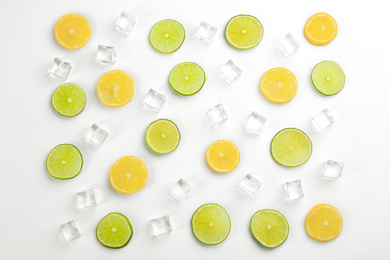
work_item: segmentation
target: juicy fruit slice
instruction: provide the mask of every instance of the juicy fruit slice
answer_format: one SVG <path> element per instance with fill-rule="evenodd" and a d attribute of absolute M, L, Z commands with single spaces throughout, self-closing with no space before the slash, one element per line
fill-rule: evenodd
<path fill-rule="evenodd" d="M 179 49 L 183 42 L 185 38 L 185 31 L 183 26 L 178 22 L 174 20 L 170 19 L 166 19 L 158 22 L 152 28 L 150 32 L 149 39 L 150 43 L 152 44 L 153 48 L 162 53 L 170 53 L 174 52 Z"/>
<path fill-rule="evenodd" d="M 64 180 L 71 179 L 77 176 L 81 171 L 83 164 L 83 160 L 82 156 L 80 152 L 74 145 L 68 144 L 60 144 L 51 150 L 47 157 L 46 161 L 46 165 L 48 173 L 54 178 Z"/>
<path fill-rule="evenodd" d="M 259 20 L 255 17 L 250 15 L 237 15 L 229 20 L 226 26 L 225 32 L 225 36 L 229 44 L 234 47 L 238 49 L 249 49 L 254 47 L 258 45 L 262 39 L 264 30 L 262 25 Z"/>
<path fill-rule="evenodd" d="M 179 130 L 175 123 L 167 119 L 158 119 L 150 124 L 146 130 L 145 136 L 145 140 L 148 147 L 154 152 L 160 154 L 167 154 L 173 152 L 177 148 L 179 144 L 181 139 L 181 135 Z"/>
<path fill-rule="evenodd" d="M 260 89 L 263 95 L 270 101 L 276 103 L 286 103 L 292 100 L 296 93 L 297 93 L 298 87 L 297 79 L 293 73 L 287 69 L 278 67 L 271 69 L 264 73 L 260 85 Z"/>
<path fill-rule="evenodd" d="M 304 28 L 304 32 L 305 36 L 310 43 L 317 46 L 321 46 L 325 45 L 329 43 L 336 37 L 337 31 L 337 24 L 334 18 L 328 14 L 324 13 L 317 13 L 310 17 L 307 22 Z"/>
<path fill-rule="evenodd" d="M 336 62 L 332 61 L 322 61 L 315 66 L 312 72 L 311 77 L 312 83 L 318 92 L 322 94 L 327 96 L 334 95 L 340 92 L 344 86 L 345 82 L 345 75 L 342 69 Z"/>
<path fill-rule="evenodd" d="M 234 170 L 237 166 L 240 160 L 240 154 L 238 148 L 232 142 L 225 140 L 218 140 L 211 144 L 207 150 L 206 155 L 206 159 L 209 166 L 215 171 L 221 173 L 225 173 Z"/>
<path fill-rule="evenodd" d="M 98 82 L 97 87 L 97 91 L 99 98 L 103 104 L 112 107 L 117 107 L 122 106 L 129 102 L 133 98 L 135 88 L 133 79 L 126 73 L 122 71 L 118 70 L 115 70 L 104 73 Z"/>
<path fill-rule="evenodd" d="M 210 204 L 205 204 L 198 208 L 193 215 L 191 223 L 193 233 L 197 240 L 204 244 L 209 245 L 214 245 L 222 243 L 229 235 L 231 226 L 231 222 L 230 218 L 228 214 L 224 208 L 217 204 L 209 203 Z"/>
<path fill-rule="evenodd" d="M 124 215 L 120 213 L 112 212 L 107 215 L 101 220 L 97 226 L 96 231 L 96 235 L 99 242 L 104 246 L 110 248 L 116 249 L 121 248 L 127 245 L 131 239 L 133 235 L 133 229 L 131 224 L 128 218 Z"/>
<path fill-rule="evenodd" d="M 312 238 L 318 241 L 325 242 L 329 241 L 337 237 L 340 233 L 342 229 L 343 223 L 342 217 L 338 211 L 334 206 L 327 204 L 318 204 L 311 209 L 307 215 L 305 221 L 305 225 L 307 234 Z"/>
<path fill-rule="evenodd" d="M 170 74 L 169 79 L 169 83 L 173 90 L 179 94 L 186 96 L 194 95 L 201 90 L 205 82 L 205 73 L 203 69 L 198 64 L 191 62 L 185 62 L 177 65 L 173 68 Z"/>
<path fill-rule="evenodd" d="M 269 248 L 275 248 L 279 246 L 285 242 L 288 236 L 289 232 L 289 226 L 287 220 L 284 215 L 279 212 L 275 210 L 268 209 L 264 209 L 256 212 L 251 219 L 250 224 L 250 229 L 253 236 L 262 246 Z"/>
<path fill-rule="evenodd" d="M 86 105 L 87 98 L 85 93 L 83 89 L 77 85 L 73 83 L 66 83 L 59 86 L 53 93 L 51 102 L 53 107 L 56 112 L 63 116 L 72 117 L 76 116 L 81 113 L 84 109 Z"/>
<path fill-rule="evenodd" d="M 130 156 L 124 156 L 117 161 L 111 168 L 109 173 L 110 181 L 112 185 L 117 191 L 128 194 L 134 193 L 140 190 L 145 186 L 148 179 L 148 170 L 144 162 L 140 159 L 136 157 Z"/>
<path fill-rule="evenodd" d="M 84 17 L 78 14 L 69 13 L 65 15 L 58 20 L 55 26 L 54 33 L 55 31 L 55 36 L 57 40 L 60 44 L 66 48 L 71 49 L 77 49 L 82 47 L 87 44 L 92 34 L 91 26 L 88 20 Z"/>
<path fill-rule="evenodd" d="M 271 152 L 272 156 L 276 162 L 284 166 L 290 167 L 294 167 L 299 166 L 305 163 L 310 157 L 312 153 L 312 143 L 309 137 L 302 131 L 298 129 L 294 128 L 285 128 L 277 133 L 274 137 L 271 143 Z"/>

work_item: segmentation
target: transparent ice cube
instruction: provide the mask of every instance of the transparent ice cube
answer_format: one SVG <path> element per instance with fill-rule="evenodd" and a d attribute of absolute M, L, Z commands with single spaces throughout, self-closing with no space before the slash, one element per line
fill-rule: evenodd
<path fill-rule="evenodd" d="M 262 184 L 259 180 L 250 174 L 247 174 L 245 178 L 243 179 L 239 185 L 239 188 L 252 198 L 258 191 Z"/>
<path fill-rule="evenodd" d="M 77 193 L 77 208 L 80 209 L 84 209 L 90 207 L 91 207 L 98 205 L 95 191 L 92 189 L 90 189 L 85 191 Z"/>
<path fill-rule="evenodd" d="M 202 21 L 194 37 L 196 39 L 208 45 L 210 45 L 212 42 L 214 38 L 217 31 L 217 28 L 203 21 Z"/>
<path fill-rule="evenodd" d="M 116 51 L 114 47 L 102 45 L 98 45 L 97 57 L 97 61 L 102 64 L 114 64 L 116 61 Z"/>
<path fill-rule="evenodd" d="M 182 179 L 180 179 L 173 187 L 170 191 L 170 196 L 180 202 L 186 197 L 191 190 L 192 188 L 189 184 Z"/>
<path fill-rule="evenodd" d="M 152 89 L 150 89 L 144 101 L 143 105 L 153 111 L 158 113 L 166 102 L 166 97 L 163 95 L 157 92 Z"/>
<path fill-rule="evenodd" d="M 322 171 L 322 177 L 333 179 L 337 179 L 337 178 L 341 177 L 342 171 L 343 171 L 344 163 L 340 162 L 332 161 L 333 160 L 329 160 L 325 162 L 324 167 Z"/>
<path fill-rule="evenodd" d="M 228 118 L 226 112 L 225 112 L 223 104 L 219 104 L 214 107 L 210 109 L 209 108 L 208 114 L 212 127 L 216 127 L 224 123 Z"/>
<path fill-rule="evenodd" d="M 295 180 L 297 181 L 288 182 L 284 184 L 285 193 L 287 201 L 290 201 L 300 199 L 304 197 L 303 188 L 302 190 L 301 180 Z"/>
<path fill-rule="evenodd" d="M 298 42 L 295 39 L 289 32 L 288 34 L 277 42 L 275 46 L 279 51 L 285 58 L 289 58 L 300 46 Z"/>
<path fill-rule="evenodd" d="M 49 69 L 49 74 L 52 78 L 53 77 L 60 79 L 64 81 L 66 80 L 70 72 L 72 67 L 70 63 L 63 61 L 57 58 L 55 58 L 50 68 Z"/>
<path fill-rule="evenodd" d="M 331 126 L 335 121 L 326 107 L 324 110 L 317 114 L 312 117 L 314 118 L 311 118 L 310 122 L 314 129 L 317 133 L 320 133 Z"/>
<path fill-rule="evenodd" d="M 232 60 L 229 60 L 226 64 L 219 72 L 219 76 L 223 79 L 230 85 L 242 74 L 242 70 L 238 67 L 236 66 Z"/>
<path fill-rule="evenodd" d="M 76 222 L 72 220 L 60 226 L 61 233 L 62 233 L 64 237 L 66 242 L 70 242 L 75 239 L 79 238 L 81 235 L 81 233 Z"/>
<path fill-rule="evenodd" d="M 172 231 L 172 228 L 169 216 L 163 216 L 163 217 L 151 220 L 151 223 L 154 236 L 157 236 L 168 233 Z"/>
<path fill-rule="evenodd" d="M 257 134 L 261 134 L 260 133 L 265 124 L 267 120 L 267 118 L 253 111 L 252 112 L 244 128 L 245 128 L 245 130 L 251 133 Z"/>
<path fill-rule="evenodd" d="M 91 144 L 95 146 L 95 147 L 99 147 L 104 142 L 108 135 L 108 132 L 102 128 L 101 128 L 95 124 L 93 124 L 86 133 L 85 132 L 84 138 L 86 142 Z"/>
<path fill-rule="evenodd" d="M 116 31 L 122 34 L 127 36 L 130 34 L 136 23 L 136 17 L 131 14 L 124 11 L 123 11 L 117 21 L 116 26 Z"/>

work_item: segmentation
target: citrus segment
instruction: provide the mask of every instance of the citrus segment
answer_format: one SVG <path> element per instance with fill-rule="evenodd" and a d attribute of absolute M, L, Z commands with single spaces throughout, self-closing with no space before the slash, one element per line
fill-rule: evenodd
<path fill-rule="evenodd" d="M 198 64 L 191 62 L 185 62 L 177 65 L 173 68 L 170 74 L 169 78 L 169 82 L 172 89 L 179 94 L 186 96 L 194 95 L 201 90 L 205 82 L 205 73 L 203 69 Z"/>
<path fill-rule="evenodd" d="M 310 43 L 317 46 L 321 46 L 325 45 L 329 43 L 336 37 L 337 31 L 337 24 L 334 18 L 328 14 L 324 13 L 317 13 L 310 17 L 307 22 L 304 28 L 304 32 L 305 36 Z"/>
<path fill-rule="evenodd" d="M 264 30 L 262 25 L 259 20 L 255 17 L 250 15 L 237 15 L 229 20 L 226 26 L 225 32 L 225 36 L 229 44 L 234 47 L 238 49 L 249 49 L 254 47 L 258 45 L 262 39 Z"/>
<path fill-rule="evenodd" d="M 60 44 L 66 48 L 71 49 L 75 49 L 80 48 L 87 44 L 92 34 L 91 26 L 88 20 L 84 17 L 82 15 L 69 13 L 65 15 L 58 20 L 55 26 L 55 36 L 57 40 Z"/>
<path fill-rule="evenodd" d="M 145 140 L 148 147 L 154 152 L 161 154 L 166 154 L 174 151 L 178 146 L 180 142 L 181 136 L 180 132 L 177 126 L 172 121 L 165 119 L 158 119 L 150 124 L 146 130 L 145 136 Z"/>
<path fill-rule="evenodd" d="M 68 117 L 72 117 L 76 116 L 81 113 L 84 109 L 86 104 L 86 99 L 87 101 L 86 95 L 83 89 L 77 85 L 73 83 L 67 83 L 58 87 L 53 93 L 51 102 L 53 107 L 56 112 L 63 116 Z"/>
<path fill-rule="evenodd" d="M 83 160 L 82 156 L 80 152 L 74 145 L 68 144 L 61 144 L 52 149 L 48 155 L 46 161 L 46 167 L 50 175 L 54 178 L 63 180 L 75 178 L 81 171 L 83 164 Z"/>
<path fill-rule="evenodd" d="M 211 144 L 207 150 L 206 155 L 206 159 L 208 164 L 214 171 L 222 173 L 229 172 L 236 168 L 240 160 L 240 154 L 238 148 L 232 142 L 225 140 L 218 140 Z"/>
<path fill-rule="evenodd" d="M 316 90 L 322 94 L 327 96 L 334 95 L 340 92 L 344 86 L 345 82 L 345 77 L 344 73 L 342 69 L 336 62 L 332 61 L 322 61 L 316 65 L 313 69 L 311 76 L 312 83 Z"/>
<path fill-rule="evenodd" d="M 121 248 L 127 245 L 131 239 L 133 235 L 133 229 L 131 224 L 128 218 L 124 215 L 120 213 L 113 212 L 108 214 L 101 220 L 97 226 L 96 231 L 96 235 L 99 242 L 104 246 L 110 248 L 116 249 Z"/>
<path fill-rule="evenodd" d="M 185 31 L 183 26 L 178 22 L 174 20 L 170 19 L 166 19 L 158 22 L 152 28 L 149 36 L 149 40 L 154 49 L 162 53 L 170 53 L 174 52 L 179 49 L 183 42 L 185 37 Z"/>

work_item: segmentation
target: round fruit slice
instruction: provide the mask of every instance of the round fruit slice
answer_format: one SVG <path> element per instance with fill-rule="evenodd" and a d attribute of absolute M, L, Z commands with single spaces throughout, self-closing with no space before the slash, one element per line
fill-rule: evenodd
<path fill-rule="evenodd" d="M 81 171 L 83 164 L 83 160 L 82 156 L 80 152 L 74 145 L 68 144 L 61 144 L 52 149 L 48 155 L 46 161 L 46 166 L 49 174 L 54 178 L 64 180 L 71 179 L 77 176 Z"/>
<path fill-rule="evenodd" d="M 96 235 L 98 240 L 103 246 L 114 249 L 118 249 L 123 247 L 127 245 L 131 239 L 133 235 L 133 229 L 131 224 L 128 218 L 124 215 L 120 213 L 112 212 L 107 215 L 101 220 L 97 226 L 96 231 Z"/>
<path fill-rule="evenodd" d="M 284 166 L 290 167 L 294 167 L 299 166 L 305 163 L 310 157 L 312 153 L 312 143 L 308 136 L 302 131 L 298 129 L 294 128 L 287 128 L 278 132 L 274 137 L 271 143 L 271 152 L 272 156 L 276 162 Z"/>
<path fill-rule="evenodd" d="M 179 49 L 183 42 L 185 38 L 185 31 L 183 26 L 178 22 L 174 20 L 170 19 L 166 19 L 158 22 L 153 26 L 150 32 L 149 40 L 154 49 L 162 53 L 170 53 L 174 52 Z"/>
<path fill-rule="evenodd" d="M 227 212 L 224 208 L 217 204 L 208 203 L 210 204 L 205 204 L 198 208 L 193 215 L 191 223 L 193 233 L 197 240 L 204 244 L 209 245 L 214 245 L 222 243 L 228 236 L 230 232 L 231 225 L 231 221 L 229 216 Z"/>
<path fill-rule="evenodd" d="M 337 31 L 337 24 L 334 18 L 328 14 L 324 13 L 317 13 L 310 17 L 307 22 L 304 28 L 304 32 L 305 36 L 310 43 L 317 46 L 321 46 L 325 45 L 329 43 L 336 37 Z"/>
<path fill-rule="evenodd" d="M 318 92 L 322 94 L 327 96 L 334 95 L 340 92 L 344 86 L 345 82 L 345 77 L 344 73 L 342 69 L 336 62 L 332 61 L 322 61 L 315 66 L 312 72 L 311 77 L 312 83 Z"/>
<path fill-rule="evenodd" d="M 267 71 L 263 76 L 260 85 L 260 89 L 263 95 L 270 101 L 276 103 L 286 103 L 292 100 L 296 93 L 297 93 L 298 87 L 297 79 L 293 73 L 287 69 L 278 67 L 279 68 L 274 68 Z"/>
<path fill-rule="evenodd" d="M 84 109 L 86 105 L 87 98 L 85 93 L 83 89 L 77 85 L 73 83 L 66 83 L 59 86 L 53 93 L 51 102 L 53 107 L 56 112 L 63 116 L 68 117 L 72 117 L 76 116 L 81 113 Z"/>
<path fill-rule="evenodd" d="M 160 154 L 167 154 L 173 152 L 177 148 L 179 144 L 181 139 L 181 135 L 179 130 L 175 123 L 167 119 L 158 119 L 150 124 L 146 129 L 145 138 L 146 143 L 149 148 L 154 152 Z"/>
<path fill-rule="evenodd" d="M 238 49 L 249 49 L 254 47 L 258 45 L 262 39 L 264 30 L 262 25 L 259 20 L 255 17 L 250 15 L 244 15 L 240 14 L 230 19 L 226 26 L 225 32 L 225 36 L 229 44 L 234 47 Z"/>
<path fill-rule="evenodd" d="M 286 218 L 279 212 L 275 210 L 268 209 L 264 209 L 256 212 L 251 219 L 250 224 L 250 229 L 253 236 L 262 246 L 269 248 L 275 248 L 279 246 L 285 242 L 288 236 L 289 232 L 289 226 Z"/>
<path fill-rule="evenodd" d="M 101 102 L 105 105 L 112 107 L 117 107 L 122 106 L 129 102 L 132 98 L 134 94 L 134 82 L 132 78 L 126 73 L 122 71 L 118 70 L 114 70 L 104 73 L 98 82 L 97 87 L 97 93 Z"/>
<path fill-rule="evenodd" d="M 206 159 L 209 166 L 215 171 L 221 173 L 225 173 L 234 170 L 237 166 L 240 160 L 240 154 L 238 148 L 232 142 L 225 140 L 218 140 L 211 144 L 207 150 L 206 155 Z"/>
<path fill-rule="evenodd" d="M 117 161 L 111 168 L 109 173 L 110 181 L 112 185 L 117 191 L 128 194 L 134 193 L 140 190 L 145 186 L 148 179 L 148 170 L 144 162 L 140 159 L 136 157 L 130 156 L 124 156 Z"/>
<path fill-rule="evenodd" d="M 177 65 L 173 68 L 171 72 L 169 77 L 169 81 L 170 85 L 174 91 L 181 95 L 186 96 L 194 95 L 201 90 L 205 82 L 205 73 L 203 69 L 198 64 L 191 62 L 185 62 Z"/>
<path fill-rule="evenodd" d="M 91 26 L 88 20 L 84 17 L 78 14 L 67 14 L 60 18 L 57 22 L 54 30 L 56 39 L 60 44 L 66 48 L 71 49 L 77 49 L 82 47 L 87 44 L 92 34 Z"/>
<path fill-rule="evenodd" d="M 326 204 L 318 204 L 311 209 L 307 215 L 305 221 L 305 225 L 307 234 L 312 238 L 318 241 L 325 242 L 329 241 L 337 237 L 340 233 L 342 229 L 343 223 L 342 217 L 338 211 L 334 206 Z"/>

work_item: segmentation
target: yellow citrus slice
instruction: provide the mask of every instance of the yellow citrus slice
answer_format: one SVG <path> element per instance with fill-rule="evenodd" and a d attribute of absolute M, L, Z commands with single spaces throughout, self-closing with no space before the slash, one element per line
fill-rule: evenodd
<path fill-rule="evenodd" d="M 260 85 L 260 89 L 262 93 L 266 98 L 272 102 L 277 103 L 286 103 L 290 101 L 294 97 L 297 92 L 298 86 L 297 80 L 294 74 L 289 70 L 284 68 L 278 67 L 279 68 L 274 68 L 267 71 L 263 76 Z"/>
<path fill-rule="evenodd" d="M 229 172 L 235 169 L 238 164 L 240 160 L 240 154 L 238 149 L 232 142 L 225 140 L 218 140 L 211 144 L 207 150 L 206 155 L 207 163 L 214 171 L 222 173 Z"/>
<path fill-rule="evenodd" d="M 304 32 L 305 36 L 310 43 L 317 46 L 321 46 L 325 45 L 329 43 L 336 37 L 337 31 L 337 24 L 334 18 L 328 14 L 324 13 L 317 13 L 310 17 L 307 22 L 304 28 Z"/>
<path fill-rule="evenodd" d="M 122 71 L 118 70 L 115 70 L 104 73 L 101 77 L 97 85 L 97 93 L 100 99 L 103 104 L 112 107 L 117 107 L 125 105 L 126 103 L 130 101 L 134 94 L 134 90 L 135 88 L 133 79 L 129 75 Z"/>
<path fill-rule="evenodd" d="M 329 241 L 337 237 L 340 233 L 342 229 L 343 223 L 342 217 L 338 211 L 334 206 L 326 204 L 318 204 L 312 208 L 309 212 L 306 217 L 305 224 L 307 234 L 312 238 L 318 241 L 325 242 Z"/>
<path fill-rule="evenodd" d="M 148 170 L 144 162 L 140 159 L 136 157 L 130 156 L 124 156 L 117 161 L 111 168 L 109 173 L 110 181 L 113 187 L 120 192 L 129 194 L 134 193 L 142 189 L 146 184 L 148 177 Z"/>
<path fill-rule="evenodd" d="M 55 36 L 57 40 L 60 44 L 66 48 L 71 49 L 77 49 L 82 47 L 87 44 L 92 34 L 91 26 L 88 20 L 84 16 L 77 14 L 70 13 L 65 15 L 58 20 L 55 26 L 54 33 L 55 31 Z"/>

